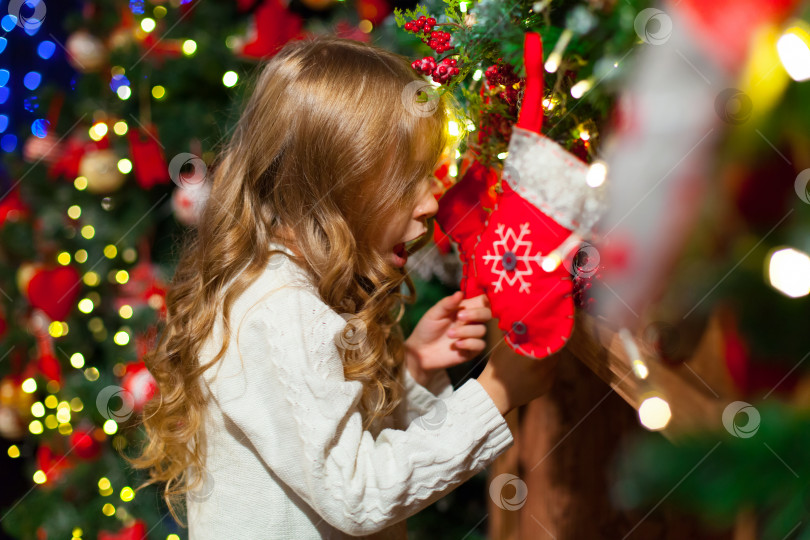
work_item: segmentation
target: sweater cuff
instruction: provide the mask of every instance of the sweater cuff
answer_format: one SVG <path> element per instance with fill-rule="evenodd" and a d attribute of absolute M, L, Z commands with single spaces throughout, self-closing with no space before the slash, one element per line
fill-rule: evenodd
<path fill-rule="evenodd" d="M 490 451 L 490 456 L 496 456 L 512 445 L 514 441 L 513 435 L 504 417 L 500 412 L 492 399 L 477 379 L 471 378 L 454 391 L 451 399 L 447 401 L 448 404 L 452 403 L 462 415 L 469 415 L 471 424 L 480 423 L 485 427 L 486 437 L 486 444 Z"/>
<path fill-rule="evenodd" d="M 425 387 L 415 380 L 408 369 L 406 367 L 404 378 L 404 386 L 410 402 L 416 407 L 422 409 L 428 408 L 434 403 L 437 398 L 443 399 L 450 396 L 453 392 L 452 383 L 445 369 L 438 370 L 429 381 Z"/>

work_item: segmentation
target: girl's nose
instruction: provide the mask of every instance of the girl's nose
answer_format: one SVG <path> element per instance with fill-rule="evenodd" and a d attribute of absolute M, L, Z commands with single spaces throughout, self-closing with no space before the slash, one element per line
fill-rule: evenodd
<path fill-rule="evenodd" d="M 422 220 L 434 217 L 438 211 L 439 206 L 436 197 L 431 190 L 427 192 L 418 206 L 415 211 L 414 220 Z"/>

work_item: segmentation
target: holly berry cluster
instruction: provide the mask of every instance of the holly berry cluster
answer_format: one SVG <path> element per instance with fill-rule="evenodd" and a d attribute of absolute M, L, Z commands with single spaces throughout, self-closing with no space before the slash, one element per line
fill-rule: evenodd
<path fill-rule="evenodd" d="M 425 75 L 432 75 L 433 81 L 442 84 L 447 83 L 449 79 L 459 73 L 456 60 L 451 58 L 446 58 L 437 64 L 433 57 L 424 57 L 423 59 L 414 61 L 411 65 L 416 71 Z"/>
<path fill-rule="evenodd" d="M 519 89 L 515 87 L 522 80 L 515 73 L 511 64 L 502 64 L 498 63 L 489 67 L 485 72 L 485 77 L 490 88 L 496 89 L 503 85 L 504 89 L 497 95 L 511 107 L 516 108 L 519 94 Z"/>
<path fill-rule="evenodd" d="M 437 24 L 436 18 L 421 16 L 419 18 L 405 23 L 404 27 L 406 31 L 419 35 L 420 33 L 424 34 L 423 41 L 432 49 L 441 54 L 453 48 L 449 43 L 451 37 L 451 33 L 440 31 L 433 31 L 433 27 Z"/>

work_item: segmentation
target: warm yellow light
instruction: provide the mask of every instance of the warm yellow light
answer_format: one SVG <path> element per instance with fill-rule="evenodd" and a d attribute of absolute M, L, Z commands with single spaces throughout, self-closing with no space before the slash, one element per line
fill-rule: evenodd
<path fill-rule="evenodd" d="M 98 487 L 100 491 L 106 491 L 110 489 L 111 487 L 111 483 L 109 479 L 105 477 L 103 477 L 99 479 L 98 483 Z"/>
<path fill-rule="evenodd" d="M 44 401 L 46 407 L 53 409 L 58 405 L 58 400 L 55 395 L 49 395 L 45 397 Z"/>
<path fill-rule="evenodd" d="M 582 130 L 580 133 L 580 139 L 584 141 L 588 141 L 590 138 L 590 133 L 586 130 Z"/>
<path fill-rule="evenodd" d="M 81 234 L 84 238 L 88 239 L 92 239 L 94 237 L 95 233 L 94 227 L 91 225 L 85 225 L 81 230 Z"/>
<path fill-rule="evenodd" d="M 84 374 L 86 379 L 90 381 L 94 381 L 98 379 L 100 375 L 100 373 L 98 369 L 94 367 L 89 367 L 84 370 Z"/>
<path fill-rule="evenodd" d="M 451 136 L 455 137 L 459 135 L 459 127 L 457 122 L 453 121 L 449 121 L 448 124 L 448 132 Z"/>
<path fill-rule="evenodd" d="M 42 484 L 46 482 L 47 481 L 47 477 L 43 471 L 42 470 L 38 470 L 34 473 L 33 477 L 33 481 L 38 484 Z"/>
<path fill-rule="evenodd" d="M 595 161 L 590 166 L 586 178 L 587 185 L 594 188 L 598 187 L 605 182 L 607 174 L 607 168 L 605 163 L 601 161 Z"/>
<path fill-rule="evenodd" d="M 130 338 L 128 333 L 124 331 L 118 331 L 114 336 L 113 340 L 118 346 L 123 346 L 128 344 Z"/>
<path fill-rule="evenodd" d="M 110 259 L 114 258 L 117 254 L 117 247 L 111 244 L 106 246 L 105 247 L 103 251 L 103 252 L 105 256 L 106 257 Z"/>
<path fill-rule="evenodd" d="M 54 321 L 49 324 L 48 329 L 49 334 L 55 338 L 62 336 L 62 327 L 60 321 Z"/>
<path fill-rule="evenodd" d="M 562 57 L 561 54 L 555 51 L 550 54 L 544 66 L 545 70 L 549 73 L 555 73 L 559 67 L 561 62 Z"/>
<path fill-rule="evenodd" d="M 132 317 L 133 313 L 133 308 L 129 305 L 123 305 L 119 310 L 119 316 L 124 319 L 128 319 Z"/>
<path fill-rule="evenodd" d="M 38 401 L 31 405 L 31 414 L 35 417 L 40 418 L 45 415 L 45 409 L 43 403 Z"/>
<path fill-rule="evenodd" d="M 27 378 L 22 382 L 21 387 L 22 390 L 27 393 L 32 393 L 36 391 L 37 387 L 36 380 L 32 378 Z"/>
<path fill-rule="evenodd" d="M 57 258 L 57 262 L 61 265 L 65 266 L 69 264 L 71 260 L 71 255 L 67 252 L 62 252 L 58 254 Z"/>
<path fill-rule="evenodd" d="M 227 71 L 222 78 L 223 84 L 227 87 L 233 87 L 238 81 L 238 74 L 233 71 Z"/>
<path fill-rule="evenodd" d="M 74 186 L 76 190 L 82 191 L 86 189 L 88 184 L 86 177 L 82 176 L 78 176 L 74 181 Z"/>
<path fill-rule="evenodd" d="M 477 69 L 473 74 L 472 78 L 474 79 L 472 80 L 478 81 L 482 78 L 483 74 L 483 72 L 481 69 Z"/>
<path fill-rule="evenodd" d="M 156 26 L 156 23 L 154 19 L 150 18 L 144 18 L 141 22 L 141 27 L 144 31 L 148 33 L 154 30 Z"/>
<path fill-rule="evenodd" d="M 561 259 L 557 253 L 555 251 L 549 255 L 543 258 L 541 264 L 541 268 L 546 272 L 552 272 L 558 268 L 561 263 Z"/>
<path fill-rule="evenodd" d="M 83 277 L 83 281 L 86 285 L 91 286 L 96 286 L 100 283 L 100 278 L 96 272 L 92 271 L 85 273 Z"/>
<path fill-rule="evenodd" d="M 497 158 L 502 160 L 506 158 L 508 156 L 508 152 L 502 152 L 497 155 Z"/>
<path fill-rule="evenodd" d="M 43 433 L 44 429 L 42 424 L 39 420 L 35 420 L 29 423 L 29 431 L 33 434 L 39 434 Z"/>
<path fill-rule="evenodd" d="M 79 250 L 75 253 L 74 258 L 76 262 L 83 263 L 87 261 L 88 255 L 87 251 L 83 249 Z"/>
<path fill-rule="evenodd" d="M 106 134 L 108 130 L 108 126 L 103 122 L 98 122 L 92 126 L 89 130 L 89 135 L 94 141 L 98 141 L 102 139 Z"/>
<path fill-rule="evenodd" d="M 162 99 L 165 95 L 166 92 L 164 87 L 159 85 L 152 87 L 152 96 L 156 99 Z"/>
<path fill-rule="evenodd" d="M 115 123 L 113 127 L 113 130 L 117 135 L 122 136 L 126 134 L 128 130 L 128 124 L 122 120 Z"/>
<path fill-rule="evenodd" d="M 810 79 L 810 35 L 804 25 L 797 25 L 787 29 L 777 42 L 777 49 L 780 60 L 785 69 L 792 79 L 796 81 L 802 81 Z"/>
<path fill-rule="evenodd" d="M 646 364 L 643 360 L 639 359 L 633 359 L 632 362 L 632 369 L 635 375 L 640 379 L 646 379 L 649 375 L 649 370 Z"/>
<path fill-rule="evenodd" d="M 182 46 L 183 53 L 188 56 L 190 56 L 194 54 L 197 48 L 197 43 L 193 40 L 189 39 L 185 40 Z"/>
<path fill-rule="evenodd" d="M 163 6 L 156 6 L 153 11 L 154 16 L 157 18 L 163 18 L 167 13 L 167 8 Z"/>
<path fill-rule="evenodd" d="M 127 271 L 125 270 L 118 270 L 115 275 L 115 279 L 118 283 L 123 284 L 127 283 L 129 279 L 129 275 Z"/>
<path fill-rule="evenodd" d="M 123 85 L 118 87 L 116 91 L 117 96 L 122 100 L 128 100 L 131 96 L 131 89 L 128 85 Z"/>
<path fill-rule="evenodd" d="M 585 79 L 576 83 L 571 89 L 571 95 L 576 99 L 580 98 L 592 87 L 592 83 L 591 79 Z"/>
<path fill-rule="evenodd" d="M 76 351 L 70 358 L 70 363 L 74 368 L 79 369 L 84 366 L 85 360 L 82 354 Z"/>
<path fill-rule="evenodd" d="M 133 489 L 128 486 L 121 489 L 120 496 L 121 500 L 126 501 L 130 501 L 134 498 L 135 494 Z"/>
<path fill-rule="evenodd" d="M 56 415 L 57 420 L 62 423 L 66 423 L 70 421 L 70 411 L 69 407 L 62 407 L 57 410 Z"/>
<path fill-rule="evenodd" d="M 124 158 L 119 160 L 117 165 L 120 172 L 124 174 L 128 174 L 132 169 L 132 162 L 128 159 Z"/>
<path fill-rule="evenodd" d="M 371 33 L 371 32 L 373 28 L 372 22 L 366 19 L 363 19 L 358 23 L 357 28 L 362 32 L 367 34 Z"/>
<path fill-rule="evenodd" d="M 802 297 L 810 294 L 810 256 L 792 248 L 783 248 L 772 253 L 769 260 L 768 273 L 771 286 L 787 296 L 794 298 Z"/>
<path fill-rule="evenodd" d="M 72 411 L 76 412 L 80 412 L 83 408 L 83 404 L 80 398 L 76 397 L 75 397 L 71 399 L 70 403 L 70 407 Z"/>
<path fill-rule="evenodd" d="M 662 398 L 656 396 L 645 399 L 639 407 L 638 413 L 641 424 L 649 430 L 661 430 L 667 426 L 672 416 L 669 404 Z"/>
<path fill-rule="evenodd" d="M 78 306 L 79 311 L 86 314 L 91 313 L 94 307 L 93 301 L 88 298 L 84 298 L 79 301 Z"/>
<path fill-rule="evenodd" d="M 103 431 L 108 435 L 112 435 L 116 433 L 118 427 L 116 422 L 111 419 L 107 419 L 104 423 L 102 427 Z"/>
<path fill-rule="evenodd" d="M 115 514 L 115 507 L 111 504 L 109 503 L 105 503 L 102 508 L 102 512 L 107 516 L 111 516 Z"/>
<path fill-rule="evenodd" d="M 12 458 L 16 458 L 20 457 L 20 451 L 18 446 L 16 445 L 10 445 L 7 451 L 9 457 Z"/>
<path fill-rule="evenodd" d="M 73 205 L 68 208 L 67 213 L 70 218 L 75 220 L 79 218 L 81 215 L 81 207 L 77 205 Z"/>
<path fill-rule="evenodd" d="M 45 425 L 48 429 L 54 429 L 57 427 L 58 423 L 56 418 L 54 414 L 50 414 L 45 417 L 44 421 Z"/>

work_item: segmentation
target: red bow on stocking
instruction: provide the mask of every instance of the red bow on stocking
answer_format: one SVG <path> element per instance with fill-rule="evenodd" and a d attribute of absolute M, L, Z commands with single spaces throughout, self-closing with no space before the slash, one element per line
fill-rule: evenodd
<path fill-rule="evenodd" d="M 524 44 L 524 58 L 527 76 L 519 119 L 513 129 L 501 178 L 501 191 L 497 194 L 492 212 L 488 215 L 481 203 L 486 200 L 485 170 L 471 166 L 459 182 L 446 192 L 440 201 L 437 222 L 458 245 L 464 269 L 461 287 L 467 298 L 485 293 L 508 345 L 519 354 L 540 359 L 562 349 L 573 329 L 574 302 L 573 297 L 574 255 L 597 221 L 602 208 L 603 190 L 589 186 L 586 181 L 588 166 L 552 140 L 540 134 L 543 116 L 542 42 L 538 33 L 526 33 Z"/>

